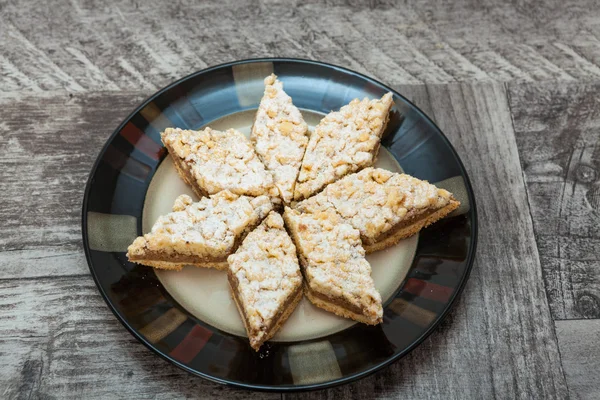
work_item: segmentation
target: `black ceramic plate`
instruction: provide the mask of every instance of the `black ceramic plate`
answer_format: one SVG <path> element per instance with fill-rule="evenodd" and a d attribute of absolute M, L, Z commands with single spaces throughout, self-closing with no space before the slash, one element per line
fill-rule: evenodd
<path fill-rule="evenodd" d="M 445 316 L 464 286 L 474 259 L 477 226 L 475 204 L 469 181 L 461 161 L 447 139 L 428 117 L 399 93 L 370 78 L 343 68 L 318 62 L 288 59 L 261 59 L 235 62 L 207 69 L 184 78 L 150 97 L 118 127 L 102 150 L 91 172 L 85 192 L 82 218 L 83 242 L 90 269 L 101 293 L 116 316 L 136 338 L 165 359 L 187 371 L 213 381 L 246 388 L 265 390 L 302 390 L 328 387 L 360 378 L 386 366 L 405 355 L 425 339 Z M 160 130 L 167 126 L 195 129 L 233 115 L 250 115 L 257 107 L 263 91 L 262 79 L 272 72 L 278 75 L 296 106 L 309 113 L 326 113 L 338 109 L 354 98 L 379 97 L 387 91 L 393 91 L 395 104 L 382 144 L 408 174 L 446 187 L 457 195 L 463 204 L 457 213 L 423 230 L 419 236 L 407 275 L 384 301 L 384 322 L 378 326 L 353 325 L 335 333 L 303 340 L 270 342 L 257 354 L 251 349 L 246 338 L 229 332 L 200 319 L 176 301 L 157 277 L 153 269 L 128 262 L 125 255 L 127 246 L 136 236 L 141 235 L 145 200 L 151 181 L 167 154 L 160 140 Z"/>

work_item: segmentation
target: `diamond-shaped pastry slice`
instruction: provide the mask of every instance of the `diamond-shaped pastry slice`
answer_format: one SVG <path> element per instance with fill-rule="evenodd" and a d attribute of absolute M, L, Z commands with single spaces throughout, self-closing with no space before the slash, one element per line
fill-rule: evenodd
<path fill-rule="evenodd" d="M 284 91 L 282 84 L 273 73 L 264 80 L 265 86 L 264 95 L 259 106 L 252 129 L 251 139 L 258 155 L 268 170 L 272 172 L 275 185 L 278 189 L 281 197 L 285 203 L 289 203 L 293 200 L 294 188 L 308 141 L 308 127 L 298 109 L 293 105 L 292 100 Z"/>
<path fill-rule="evenodd" d="M 278 197 L 278 192 L 273 183 L 272 175 L 267 171 L 255 152 L 249 140 L 240 132 L 234 129 L 230 129 L 224 132 L 208 128 L 198 131 L 167 128 L 161 135 L 162 141 L 169 151 L 178 172 L 185 182 L 189 184 L 199 197 L 215 194 L 223 190 L 228 190 L 236 194 L 253 196 L 268 195 L 274 197 Z"/>
<path fill-rule="evenodd" d="M 393 104 L 392 93 L 387 93 L 381 99 L 369 100 L 365 98 L 361 101 L 356 99 L 336 112 L 330 113 L 321 120 L 310 137 L 295 188 L 294 198 L 298 201 L 309 197 L 323 189 L 327 185 L 348 174 L 372 165 L 376 158 L 380 145 L 380 141 L 389 119 L 389 112 Z"/>
<path fill-rule="evenodd" d="M 296 245 L 305 280 L 305 294 L 314 305 L 341 316 L 372 325 L 381 323 L 383 315 L 381 297 L 374 285 L 370 265 L 365 258 L 365 252 L 361 245 L 360 232 L 345 222 L 334 210 L 303 214 L 286 206 L 284 219 Z"/>
<path fill-rule="evenodd" d="M 251 347 L 256 351 L 277 332 L 293 311 L 302 297 L 302 278 L 294 244 L 285 229 L 281 216 L 276 212 L 271 212 L 261 225 L 248 235 L 236 252 L 228 257 L 228 278 L 234 300 L 237 306 L 247 331 Z"/>
<path fill-rule="evenodd" d="M 127 256 L 130 261 L 157 268 L 179 270 L 185 265 L 223 269 L 227 267 L 227 256 L 232 253 L 247 234 L 258 225 L 274 207 L 267 196 L 252 197 L 236 195 L 228 191 L 223 191 L 209 197 L 205 197 L 195 204 L 188 195 L 180 195 L 175 201 L 172 212 L 159 218 L 152 228 L 151 232 L 138 238 L 129 246 Z"/>
<path fill-rule="evenodd" d="M 446 216 L 460 205 L 450 192 L 408 175 L 395 173 L 383 169 L 367 168 L 357 173 L 352 174 L 328 186 L 319 194 L 298 204 L 296 208 L 301 212 L 310 213 L 319 212 L 331 208 L 336 210 L 347 222 L 360 231 L 363 246 L 368 253 L 388 247 L 402 239 L 416 234 L 423 228 Z"/>

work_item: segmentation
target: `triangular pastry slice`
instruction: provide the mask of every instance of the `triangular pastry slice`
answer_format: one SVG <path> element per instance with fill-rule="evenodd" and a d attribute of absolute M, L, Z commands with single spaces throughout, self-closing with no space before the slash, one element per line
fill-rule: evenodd
<path fill-rule="evenodd" d="M 259 106 L 252 129 L 251 140 L 258 155 L 268 170 L 272 172 L 275 184 L 284 202 L 288 204 L 293 200 L 294 188 L 308 141 L 308 127 L 297 107 L 293 105 L 291 97 L 284 92 L 282 84 L 273 73 L 264 80 L 265 88 L 264 95 Z"/>
<path fill-rule="evenodd" d="M 237 306 L 245 326 L 252 348 L 257 351 L 265 341 L 269 340 L 280 328 L 291 314 L 302 297 L 302 278 L 294 244 L 284 228 L 284 223 L 281 216 L 276 212 L 271 212 L 261 225 L 249 234 L 235 253 L 228 257 L 228 278 L 234 300 Z"/>
<path fill-rule="evenodd" d="M 208 128 L 198 131 L 175 128 L 167 128 L 161 135 L 162 141 L 170 153 L 177 171 L 184 181 L 190 185 L 198 197 L 206 196 L 217 193 L 223 190 L 228 190 L 235 194 L 253 196 L 268 195 L 272 197 L 278 197 L 278 192 L 273 183 L 272 175 L 267 171 L 255 152 L 249 140 L 240 132 L 234 129 L 219 131 Z"/>
<path fill-rule="evenodd" d="M 346 175 L 372 165 L 376 158 L 380 145 L 380 141 L 389 119 L 389 112 L 393 104 L 392 93 L 387 93 L 381 99 L 369 100 L 365 98 L 361 101 L 357 99 L 353 100 L 337 112 L 333 112 L 324 117 L 316 127 L 309 140 L 295 188 L 294 199 L 298 201 L 309 197 L 323 189 L 327 185 Z"/>
<path fill-rule="evenodd" d="M 313 213 L 332 208 L 354 227 L 360 231 L 363 246 L 368 253 L 388 247 L 402 239 L 416 234 L 423 228 L 446 216 L 460 205 L 450 192 L 408 175 L 395 173 L 383 169 L 367 168 L 357 173 L 352 174 L 328 186 L 319 194 L 297 204 L 296 209 L 305 213 Z"/>
<path fill-rule="evenodd" d="M 360 232 L 344 221 L 335 211 L 330 210 L 309 214 L 302 214 L 286 206 L 284 219 L 296 245 L 305 280 L 305 294 L 314 305 L 343 317 L 349 318 L 367 324 L 375 325 L 381 323 L 383 314 L 381 296 L 375 288 L 371 273 L 371 266 L 365 258 L 365 252 L 361 245 Z"/>
<path fill-rule="evenodd" d="M 223 191 L 209 197 L 205 197 L 195 204 L 188 195 L 180 195 L 175 201 L 172 212 L 159 218 L 152 228 L 151 232 L 135 239 L 128 249 L 127 256 L 130 261 L 162 269 L 180 270 L 185 265 L 223 269 L 227 268 L 227 256 L 232 253 L 247 234 L 258 225 L 273 208 L 273 204 L 267 196 L 251 197 L 237 195 L 227 191 Z"/>

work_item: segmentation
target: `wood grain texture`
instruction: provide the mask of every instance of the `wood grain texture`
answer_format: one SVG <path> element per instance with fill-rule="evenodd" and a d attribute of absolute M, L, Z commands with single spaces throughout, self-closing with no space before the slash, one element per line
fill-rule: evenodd
<path fill-rule="evenodd" d="M 108 398 L 163 399 L 198 398 L 279 399 L 281 395 L 258 393 L 236 390 L 195 377 L 164 361 L 135 340 L 115 318 L 103 301 L 91 277 L 79 277 L 57 278 L 53 277 L 22 280 L 0 280 L 0 309 L 2 313 L 2 322 L 0 326 L 0 396 L 4 399 L 104 399 Z"/>
<path fill-rule="evenodd" d="M 122 92 L 118 95 L 108 96 L 102 92 L 84 95 L 63 93 L 53 94 L 47 93 L 33 97 L 16 94 L 0 95 L 0 198 L 1 202 L 0 217 L 4 225 L 0 238 L 0 247 L 4 278 L 89 274 L 82 251 L 80 226 L 83 195 L 86 180 L 94 161 L 107 138 L 129 112 L 144 98 L 146 94 Z"/>
<path fill-rule="evenodd" d="M 598 96 L 600 84 L 539 84 L 535 85 L 510 85 L 510 102 L 514 115 L 515 132 L 528 191 L 529 201 L 550 305 L 555 319 L 600 318 L 600 100 Z"/>
<path fill-rule="evenodd" d="M 107 90 L 152 90 L 163 86 L 175 79 L 207 66 L 238 59 L 272 56 L 302 57 L 340 64 L 381 79 L 390 84 L 443 83 L 454 81 L 485 81 L 600 80 L 600 38 L 598 22 L 600 10 L 594 0 L 555 4 L 551 2 L 514 3 L 464 0 L 442 5 L 432 0 L 404 2 L 384 1 L 303 1 L 277 2 L 266 0 L 225 0 L 217 3 L 178 1 L 117 2 L 113 0 L 57 0 L 50 4 L 12 0 L 0 3 L 0 91 L 42 91 L 62 88 L 72 92 Z"/>
<path fill-rule="evenodd" d="M 597 343 L 600 343 L 600 320 L 581 320 L 559 321 L 555 322 L 556 330 L 563 367 L 569 383 L 569 390 L 572 398 L 585 399 L 600 399 L 600 385 L 598 384 L 597 373 L 600 369 L 600 348 Z"/>
<path fill-rule="evenodd" d="M 562 398 L 566 391 L 541 280 L 531 228 L 504 89 L 497 85 L 454 85 L 449 86 L 405 86 L 397 88 L 435 117 L 462 154 L 476 154 L 466 159 L 468 169 L 485 168 L 472 176 L 479 202 L 481 230 L 477 262 L 463 299 L 448 321 L 434 335 L 407 358 L 375 376 L 337 390 L 318 392 L 316 396 L 345 395 L 356 398 L 373 392 L 383 396 L 401 392 L 412 398 L 446 398 L 449 392 L 466 398 L 480 398 L 502 393 L 526 397 Z M 95 368 L 106 368 L 107 359 L 96 360 L 107 346 L 115 346 L 109 357 L 116 364 L 136 369 L 142 378 L 153 381 L 152 391 L 166 395 L 173 390 L 172 375 L 156 377 L 153 371 L 142 371 L 143 366 L 161 361 L 141 346 L 137 346 L 110 314 L 88 277 L 56 278 L 60 273 L 87 274 L 80 247 L 79 209 L 84 182 L 94 157 L 113 126 L 143 96 L 138 93 L 107 92 L 69 97 L 62 94 L 38 96 L 4 96 L 3 135 L 25 149 L 15 157 L 8 153 L 4 160 L 14 169 L 1 182 L 16 176 L 16 170 L 25 169 L 31 181 L 48 169 L 54 171 L 48 185 L 39 186 L 40 196 L 68 206 L 57 217 L 55 208 L 38 211 L 35 218 L 15 217 L 18 205 L 11 197 L 25 189 L 15 180 L 0 190 L 0 200 L 8 204 L 6 217 L 14 218 L 13 235 L 2 237 L 5 251 L 0 253 L 1 261 L 22 266 L 9 269 L 4 277 L 18 278 L 0 282 L 6 286 L 0 293 L 7 302 L 6 308 L 18 314 L 19 325 L 8 318 L 0 325 L 0 329 L 12 329 L 4 337 L 6 348 L 19 348 L 26 353 L 11 364 L 5 375 L 5 380 L 13 382 L 27 365 L 40 372 L 40 383 L 32 383 L 42 392 L 72 395 L 82 388 L 96 388 Z M 65 372 L 63 363 L 53 364 L 41 349 L 51 348 L 54 335 L 61 335 L 61 324 L 69 326 L 72 336 L 87 338 L 79 347 L 67 347 L 62 355 L 75 354 Z M 43 318 L 47 331 L 29 345 L 22 344 L 32 333 L 23 323 Z M 53 247 L 60 257 L 51 272 L 39 273 L 35 255 L 51 256 Z M 79 128 L 65 131 L 49 122 L 40 129 L 34 123 L 56 113 L 66 103 L 68 107 L 58 123 Z M 125 374 L 105 371 L 113 386 L 124 386 L 133 391 L 137 384 Z M 503 209 L 508 209 L 510 224 L 499 230 L 491 228 Z M 63 296 L 72 296 L 77 313 L 63 313 Z M 29 111 L 34 105 L 37 116 L 29 126 L 16 110 Z M 33 151 L 38 165 L 32 167 L 25 150 Z M 492 160 L 482 159 L 491 147 L 498 152 Z M 46 207 L 41 200 L 31 198 L 32 208 Z M 43 294 L 27 289 L 38 286 L 48 288 Z M 102 346 L 89 341 L 99 336 L 105 341 Z M 43 234 L 28 238 L 41 225 Z M 503 250 L 508 246 L 516 246 L 511 256 Z M 61 227 L 62 236 L 52 229 L 53 223 Z M 529 240 L 514 241 L 514 232 Z M 504 198 L 500 193 L 509 189 L 513 195 Z M 55 376 L 62 378 L 56 386 L 51 386 Z M 29 247 L 18 247 L 18 240 L 25 241 Z M 495 187 L 489 183 L 490 176 L 498 182 Z M 203 385 L 190 377 L 190 385 Z M 53 137 L 49 132 L 57 129 L 61 133 Z M 43 139 L 48 146 L 35 147 Z M 481 188 L 495 188 L 493 194 Z M 24 279 L 42 275 L 54 277 Z M 481 372 L 474 380 L 473 371 Z M 66 162 L 63 169 L 56 162 Z M 70 386 L 71 379 L 79 386 Z M 27 358 L 30 353 L 39 358 Z M 70 151 L 59 149 L 61 144 Z"/>
<path fill-rule="evenodd" d="M 177 78 L 211 65 L 243 58 L 275 56 L 309 58 L 341 65 L 374 77 L 401 90 L 438 121 L 458 149 L 470 171 L 479 202 L 481 229 L 477 264 L 462 301 L 433 336 L 403 361 L 365 380 L 338 389 L 314 393 L 310 397 L 403 397 L 410 398 L 567 397 L 552 324 L 547 313 L 548 302 L 555 324 L 567 381 L 573 398 L 600 398 L 596 364 L 597 321 L 563 320 L 577 318 L 600 318 L 600 220 L 599 88 L 600 73 L 600 9 L 595 1 L 502 2 L 491 0 L 459 0 L 444 4 L 431 0 L 415 2 L 330 0 L 318 1 L 223 0 L 217 3 L 180 1 L 57 0 L 51 3 L 0 0 L 0 217 L 6 226 L 0 233 L 0 338 L 0 398 L 127 397 L 158 398 L 249 396 L 181 373 L 135 342 L 108 311 L 90 279 L 81 246 L 80 209 L 85 180 L 97 153 L 112 130 L 143 98 Z M 516 139 L 516 148 L 503 86 L 486 82 L 507 82 Z M 532 220 L 537 243 L 532 242 Z M 547 302 L 540 281 L 546 286 Z"/>

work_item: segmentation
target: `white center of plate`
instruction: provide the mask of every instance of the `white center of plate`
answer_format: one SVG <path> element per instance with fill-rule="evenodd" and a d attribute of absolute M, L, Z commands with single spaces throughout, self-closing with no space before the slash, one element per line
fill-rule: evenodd
<path fill-rule="evenodd" d="M 157 276 L 165 288 L 176 301 L 198 319 L 228 333 L 245 337 L 246 333 L 242 320 L 231 297 L 226 272 L 213 269 L 188 266 L 181 271 L 155 270 Z M 296 309 L 272 340 L 277 341 L 295 341 L 308 340 L 338 332 L 355 324 L 352 320 L 342 318 L 314 306 L 304 297 Z M 372 267 L 372 274 L 375 284 L 384 302 L 390 298 L 405 278 L 414 257 L 418 240 L 418 235 L 403 240 L 391 248 L 368 255 L 367 259 Z M 142 227 L 144 233 L 149 232 L 159 216 L 171 212 L 174 201 L 180 194 L 189 194 L 196 202 L 198 199 L 178 175 L 170 157 L 168 155 L 157 170 L 149 186 L 144 205 Z M 249 110 L 224 117 L 210 123 L 211 128 L 219 130 L 234 128 L 249 136 L 254 116 L 256 110 Z M 375 166 L 395 172 L 402 172 L 401 168 L 390 153 L 382 146 Z M 302 115 L 312 131 L 323 115 L 311 111 L 303 110 Z"/>

